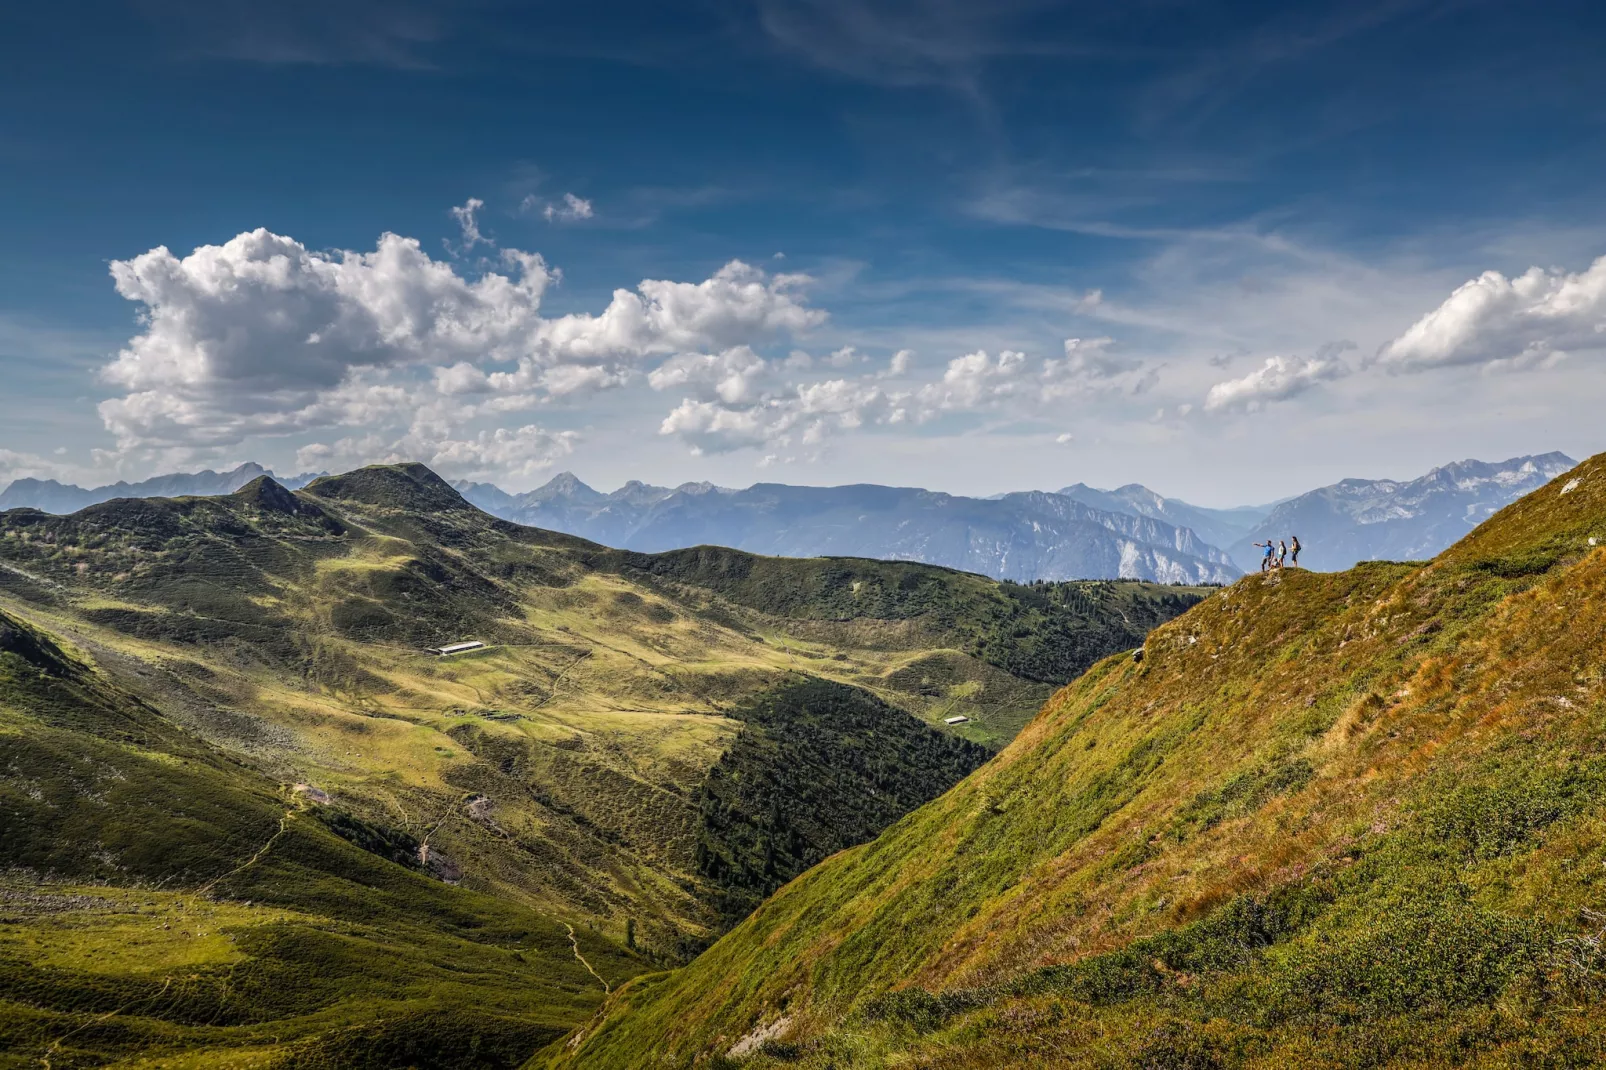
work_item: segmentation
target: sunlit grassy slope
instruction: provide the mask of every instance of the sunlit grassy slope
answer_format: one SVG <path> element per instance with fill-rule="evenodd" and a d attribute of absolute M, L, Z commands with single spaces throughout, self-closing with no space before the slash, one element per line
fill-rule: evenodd
<path fill-rule="evenodd" d="M 1431 563 L 1371 563 L 1338 575 L 1288 571 L 1246 578 L 1151 634 L 1141 658 L 1109 657 L 1055 696 L 1008 748 L 958 786 L 865 845 L 840 853 L 789 884 L 685 969 L 638 979 L 612 997 L 607 1011 L 533 1064 L 592 1068 L 677 1066 L 975 1068 L 1011 1066 L 1129 1068 L 1436 1066 L 1563 1067 L 1606 1065 L 1606 470 L 1603 454 L 1508 508 Z"/>
<path fill-rule="evenodd" d="M 735 794 L 720 819 L 756 831 L 742 848 L 722 845 L 704 784 L 717 767 L 741 780 L 743 755 L 763 761 L 774 727 L 744 714 L 756 702 L 803 679 L 828 680 L 895 713 L 987 747 L 1007 742 L 1056 686 L 1197 600 L 1203 592 L 1125 582 L 1019 587 L 925 565 L 833 559 L 791 562 L 707 547 L 656 556 L 628 553 L 494 519 L 472 507 L 422 465 L 380 466 L 318 481 L 295 495 L 264 478 L 225 498 L 114 500 L 63 518 L 23 509 L 0 514 L 0 607 L 77 645 L 114 682 L 263 778 L 276 792 L 292 792 L 346 839 L 385 859 L 415 858 L 427 845 L 430 875 L 635 942 L 644 955 L 677 962 L 717 933 L 734 902 L 848 841 Z M 965 772 L 947 752 L 914 742 L 844 782 L 845 806 L 911 774 L 940 789 Z M 421 649 L 468 638 L 487 648 L 442 660 Z M 732 868 L 734 854 L 756 852 L 756 861 Z M 963 715 L 971 721 L 949 730 L 942 720 Z"/>
<path fill-rule="evenodd" d="M 336 811 L 317 807 L 188 734 L 92 667 L 81 653 L 0 610 L 0 837 L 6 864 L 0 879 L 0 1066 L 65 1068 L 99 1065 L 333 1067 L 507 1067 L 591 1013 L 605 992 L 644 965 L 588 929 L 575 932 L 530 908 L 445 883 L 365 851 L 332 829 Z"/>

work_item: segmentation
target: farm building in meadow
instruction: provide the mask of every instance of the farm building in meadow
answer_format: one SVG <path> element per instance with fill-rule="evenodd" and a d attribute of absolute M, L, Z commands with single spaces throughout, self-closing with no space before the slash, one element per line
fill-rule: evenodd
<path fill-rule="evenodd" d="M 445 645 L 438 648 L 429 648 L 424 652 L 438 656 L 447 656 L 483 648 L 487 645 L 481 641 L 466 641 L 457 643 Z"/>

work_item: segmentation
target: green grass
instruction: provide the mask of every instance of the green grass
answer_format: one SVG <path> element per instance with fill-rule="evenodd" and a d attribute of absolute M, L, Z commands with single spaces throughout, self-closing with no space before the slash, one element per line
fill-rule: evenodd
<path fill-rule="evenodd" d="M 1606 457 L 1600 457 L 1502 512 L 1431 564 L 1368 564 L 1345 573 L 1251 576 L 1154 631 L 1142 659 L 1108 658 L 1058 694 L 1005 751 L 945 795 L 905 817 L 872 842 L 830 858 L 784 888 L 687 968 L 627 985 L 602 1017 L 531 1065 L 975 1068 L 1003 1066 L 1094 1067 L 1588 1066 L 1606 1062 L 1606 882 L 1606 673 Z"/>
<path fill-rule="evenodd" d="M 417 1066 L 510 1066 L 590 1013 L 603 996 L 602 985 L 579 961 L 560 922 L 518 905 L 442 883 L 388 858 L 396 844 L 360 834 L 182 731 L 46 634 L 0 612 L 0 841 L 6 844 L 8 870 L 0 888 L 0 1033 L 1 1065 L 96 1066 L 139 1054 L 255 1049 L 274 1066 L 360 1065 L 346 1055 L 356 1037 L 372 1052 L 403 1052 Z M 592 967 L 615 984 L 643 967 L 615 944 L 582 930 L 579 946 Z"/>
<path fill-rule="evenodd" d="M 1201 592 L 1128 582 L 1022 587 L 928 566 L 831 559 L 792 562 L 709 548 L 668 555 L 626 555 L 565 536 L 505 523 L 473 509 L 424 467 L 384 465 L 319 481 L 294 495 L 263 479 L 228 497 L 111 501 L 65 518 L 18 510 L 0 518 L 0 605 L 91 649 L 119 683 L 277 784 L 307 783 L 331 795 L 360 842 L 431 843 L 475 890 L 596 926 L 619 940 L 632 919 L 643 951 L 669 963 L 719 934 L 731 912 L 698 862 L 700 788 L 742 729 L 739 711 L 799 673 L 862 689 L 950 735 L 994 749 L 1011 739 L 1053 689 L 1102 654 L 1136 645 L 1151 625 L 1197 600 Z M 470 637 L 492 645 L 467 657 L 429 659 L 419 649 Z M 858 820 L 847 840 L 817 837 L 820 844 L 850 843 L 868 833 Z M 954 714 L 971 718 L 956 730 L 941 723 Z M 489 803 L 470 813 L 465 801 L 479 794 Z M 881 822 L 903 811 L 874 806 Z"/>

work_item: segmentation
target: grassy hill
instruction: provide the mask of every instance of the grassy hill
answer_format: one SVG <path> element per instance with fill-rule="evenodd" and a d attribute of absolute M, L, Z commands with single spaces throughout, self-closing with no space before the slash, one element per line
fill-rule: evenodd
<path fill-rule="evenodd" d="M 110 680 L 65 643 L 0 610 L 0 836 L 6 863 L 0 889 L 0 1066 L 82 1066 L 509 1067 L 592 1012 L 606 991 L 645 964 L 589 930 L 577 931 L 524 906 L 445 883 L 374 853 L 380 830 L 273 782 L 190 735 Z"/>
<path fill-rule="evenodd" d="M 837 854 L 785 887 L 685 969 L 639 978 L 611 996 L 607 1011 L 531 1065 L 597 1068 L 663 1066 L 982 1068 L 1004 1066 L 1119 1068 L 1606 1065 L 1606 567 L 1606 454 L 1511 505 L 1431 563 L 1371 563 L 1337 575 L 1290 571 L 1248 577 L 1153 632 L 1141 656 L 1108 657 L 1059 693 L 1004 751 L 952 790 L 897 822 L 873 842 Z"/>
<path fill-rule="evenodd" d="M 322 479 L 295 494 L 264 478 L 227 497 L 108 501 L 63 518 L 25 509 L 0 513 L 0 611 L 30 665 L 65 657 L 78 705 L 47 725 L 37 692 L 12 689 L 0 701 L 27 774 L 6 775 L 8 900 L 26 904 L 25 939 L 7 948 L 18 977 L 60 962 L 87 969 L 54 1004 L 18 989 L 15 1004 L 55 1009 L 19 1050 L 69 1024 L 79 1041 L 126 1032 L 95 1051 L 133 1050 L 137 1031 L 113 995 L 82 1002 L 78 990 L 125 991 L 90 970 L 99 951 L 146 924 L 142 911 L 206 910 L 312 949 L 303 931 L 373 922 L 345 962 L 403 955 L 376 972 L 372 993 L 348 976 L 337 1016 L 280 1028 L 302 1013 L 274 1005 L 241 1018 L 266 1026 L 244 1039 L 209 1031 L 230 1019 L 184 1010 L 162 1036 L 173 1050 L 257 1044 L 264 1036 L 342 1036 L 361 1047 L 395 1007 L 440 990 L 421 1010 L 478 1005 L 521 1023 L 500 1051 L 524 1054 L 587 1014 L 602 985 L 574 960 L 567 924 L 612 984 L 651 961 L 684 961 L 761 895 L 839 847 L 861 841 L 960 778 L 1016 732 L 1057 683 L 1197 601 L 1204 592 L 1126 582 L 1016 586 L 928 566 L 830 559 L 795 563 L 706 547 L 667 555 L 628 554 L 486 516 L 422 466 L 402 464 Z M 479 999 L 438 971 L 478 969 L 477 934 L 503 931 L 488 962 L 519 948 L 539 985 L 511 966 Z M 246 887 L 284 866 L 324 889 L 308 899 Z M 238 953 L 221 944 L 196 960 L 203 990 L 214 964 L 231 977 Z M 467 638 L 486 647 L 443 659 L 422 649 Z M 271 841 L 269 851 L 237 876 L 209 883 Z M 108 930 L 79 932 L 80 915 L 113 918 Z M 470 1024 L 458 1039 L 501 1034 Z M 832 793 L 809 794 L 828 774 Z M 151 949 L 156 964 L 181 953 Z"/>

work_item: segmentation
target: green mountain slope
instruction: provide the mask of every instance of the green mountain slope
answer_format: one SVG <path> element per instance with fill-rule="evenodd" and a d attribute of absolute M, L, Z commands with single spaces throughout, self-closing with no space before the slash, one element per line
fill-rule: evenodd
<path fill-rule="evenodd" d="M 782 561 L 708 547 L 664 555 L 629 554 L 498 520 L 475 509 L 425 467 L 396 464 L 320 479 L 295 494 L 264 478 L 227 497 L 108 501 L 63 518 L 23 509 L 0 514 L 0 608 L 83 649 L 109 680 L 273 785 L 307 784 L 306 799 L 328 798 L 349 837 L 400 860 L 428 844 L 432 876 L 634 942 L 659 961 L 680 961 L 718 933 L 753 887 L 766 889 L 832 849 L 863 838 L 975 765 L 949 738 L 996 747 L 1011 737 L 1053 689 L 1104 653 L 1136 645 L 1151 626 L 1193 604 L 1203 592 L 1130 582 L 1015 586 L 928 566 L 848 560 Z M 836 812 L 855 815 L 851 830 L 823 828 L 790 797 L 775 815 L 739 793 L 723 808 L 703 807 L 715 769 L 769 751 L 772 727 L 745 715 L 802 676 L 833 681 L 898 719 L 879 740 L 922 741 L 889 748 L 871 776 L 847 779 Z M 788 847 L 766 848 L 756 885 L 708 861 L 725 832 L 710 825 L 717 808 L 725 828 L 773 829 L 784 812 Z M 486 647 L 446 659 L 424 648 L 472 638 Z M 811 747 L 849 745 L 824 722 Z M 877 797 L 879 776 L 901 785 L 893 796 Z"/>
<path fill-rule="evenodd" d="M 0 610 L 0 838 L 7 868 L 0 878 L 0 1067 L 144 1065 L 301 1067 L 332 1066 L 507 1067 L 590 1014 L 605 992 L 643 966 L 606 939 L 564 925 L 525 907 L 444 883 L 358 847 L 354 830 L 378 831 L 271 782 L 187 733 L 106 677 L 61 641 Z"/>
<path fill-rule="evenodd" d="M 1139 658 L 1109 657 L 1055 696 L 1007 749 L 948 793 L 904 818 L 871 843 L 837 854 L 785 887 L 687 968 L 637 980 L 612 997 L 608 1013 L 536 1059 L 536 1066 L 1067 1067 L 1587 1066 L 1606 1062 L 1606 592 L 1606 454 L 1502 511 L 1431 564 L 1368 564 L 1338 575 L 1292 571 L 1249 577 L 1153 632 Z"/>

